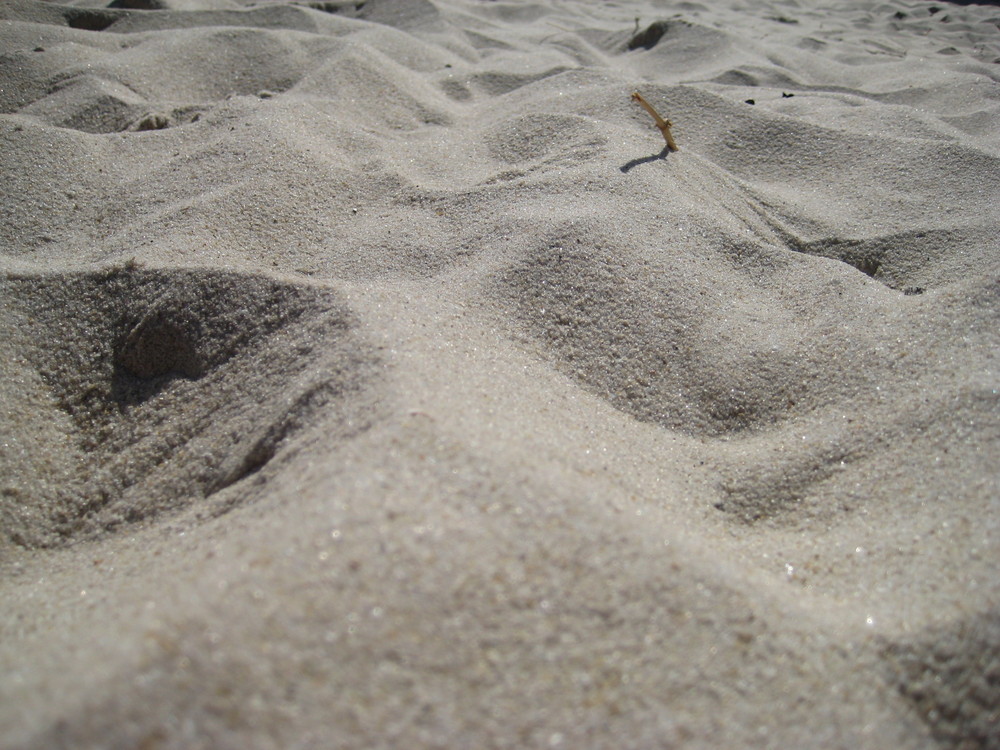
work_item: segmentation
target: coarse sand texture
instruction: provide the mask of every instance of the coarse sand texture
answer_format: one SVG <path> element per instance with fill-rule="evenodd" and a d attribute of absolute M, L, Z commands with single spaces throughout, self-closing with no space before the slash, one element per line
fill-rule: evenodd
<path fill-rule="evenodd" d="M 1 0 L 0 5 L 0 747 L 7 749 L 604 748 L 623 750 L 750 748 L 1000 750 L 1000 7 L 915 0 L 673 2 L 669 0 L 302 0 Z"/>

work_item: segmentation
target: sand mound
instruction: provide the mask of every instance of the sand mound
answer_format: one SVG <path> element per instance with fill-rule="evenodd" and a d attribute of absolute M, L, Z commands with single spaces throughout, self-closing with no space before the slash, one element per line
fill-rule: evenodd
<path fill-rule="evenodd" d="M 991 6 L 890 2 L 714 4 L 439 0 L 289 1 L 199 0 L 11 0 L 0 4 L 0 501 L 0 743 L 5 747 L 700 747 L 997 748 L 1000 497 L 1000 171 L 999 16 Z M 649 115 L 629 99 L 637 89 L 671 121 L 680 151 L 669 151 Z"/>

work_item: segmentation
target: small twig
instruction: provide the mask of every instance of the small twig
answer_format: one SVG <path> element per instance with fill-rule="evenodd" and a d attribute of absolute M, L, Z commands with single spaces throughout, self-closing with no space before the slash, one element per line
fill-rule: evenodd
<path fill-rule="evenodd" d="M 654 119 L 656 125 L 663 135 L 665 139 L 667 146 L 670 151 L 678 151 L 678 148 L 674 140 L 671 132 L 672 122 L 661 117 L 657 111 L 636 91 L 632 94 L 631 98 L 642 106 Z"/>

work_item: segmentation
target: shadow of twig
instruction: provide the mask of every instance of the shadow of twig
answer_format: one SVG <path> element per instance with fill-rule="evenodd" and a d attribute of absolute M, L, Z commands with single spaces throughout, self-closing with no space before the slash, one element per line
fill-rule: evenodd
<path fill-rule="evenodd" d="M 669 147 L 665 146 L 659 154 L 652 155 L 631 160 L 620 167 L 620 171 L 627 173 L 632 169 L 640 165 L 653 162 L 659 160 L 665 160 L 670 151 Z"/>

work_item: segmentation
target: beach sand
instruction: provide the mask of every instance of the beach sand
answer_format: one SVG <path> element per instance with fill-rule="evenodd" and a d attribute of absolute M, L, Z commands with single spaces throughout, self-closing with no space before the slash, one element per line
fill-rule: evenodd
<path fill-rule="evenodd" d="M 0 740 L 3 748 L 1000 748 L 1000 7 L 894 0 L 752 2 L 385 0 L 242 4 L 228 0 L 88 0 L 71 5 L 5 0 L 0 7 Z M 672 153 L 633 90 L 669 119 L 679 150 Z"/>

